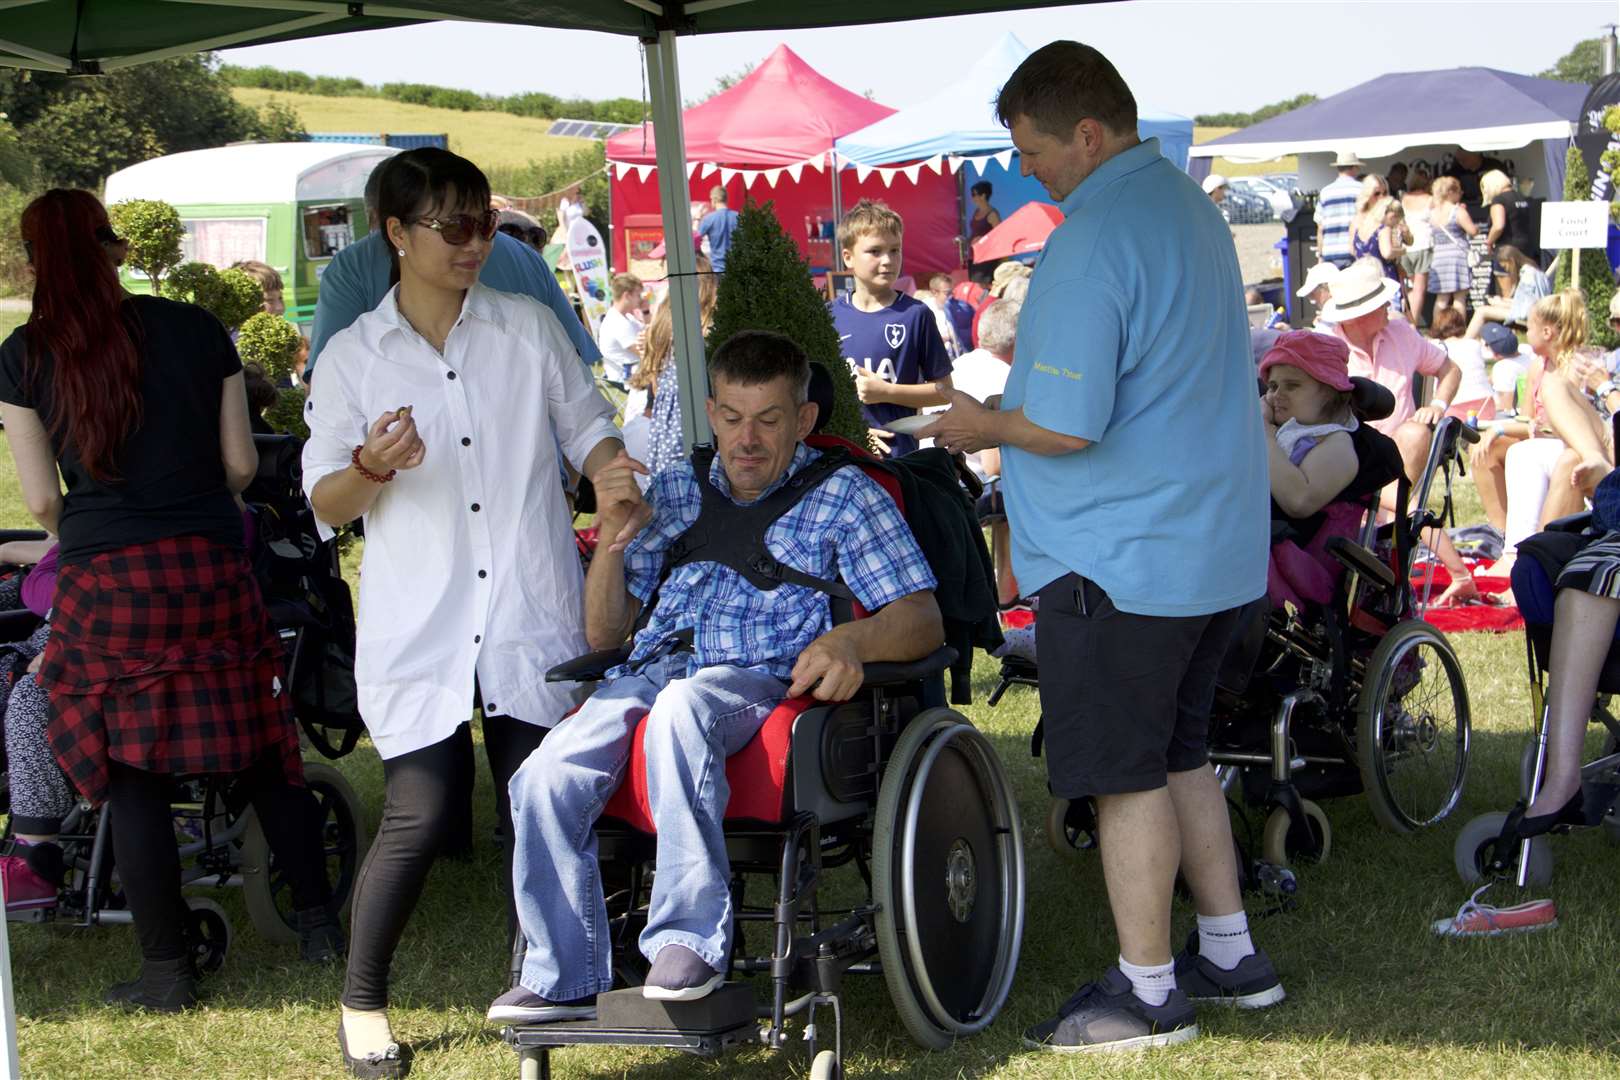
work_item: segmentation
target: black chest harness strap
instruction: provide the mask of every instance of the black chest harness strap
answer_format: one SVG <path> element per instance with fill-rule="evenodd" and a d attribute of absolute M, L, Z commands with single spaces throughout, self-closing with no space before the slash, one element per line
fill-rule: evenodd
<path fill-rule="evenodd" d="M 854 595 L 842 581 L 821 579 L 784 564 L 770 552 L 764 540 L 769 529 L 838 469 L 857 465 L 847 452 L 836 449 L 825 451 L 786 480 L 777 489 L 746 506 L 738 505 L 711 482 L 710 473 L 715 451 L 710 446 L 698 446 L 692 451 L 691 464 L 701 492 L 702 503 L 697 519 L 667 548 L 660 576 L 660 585 L 677 567 L 694 562 L 711 562 L 730 568 L 761 591 L 770 592 L 785 583 L 813 589 L 841 600 L 854 601 Z"/>

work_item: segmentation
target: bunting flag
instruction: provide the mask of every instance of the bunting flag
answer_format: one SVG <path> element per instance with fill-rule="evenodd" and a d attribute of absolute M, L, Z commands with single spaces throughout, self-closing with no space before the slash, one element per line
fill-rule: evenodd
<path fill-rule="evenodd" d="M 950 173 L 953 175 L 959 171 L 964 163 L 965 159 L 956 155 L 948 155 L 945 160 Z"/>
<path fill-rule="evenodd" d="M 774 169 L 766 170 L 762 173 L 767 184 L 770 188 L 774 189 L 780 179 L 782 174 L 786 170 L 783 168 L 778 168 Z"/>
<path fill-rule="evenodd" d="M 873 167 L 856 163 L 854 169 L 856 176 L 857 182 L 864 182 L 874 171 Z"/>
<path fill-rule="evenodd" d="M 913 185 L 918 182 L 921 170 L 923 166 L 920 163 L 907 166 L 900 170 Z"/>
<path fill-rule="evenodd" d="M 685 165 L 685 175 L 690 180 L 700 163 L 694 162 L 687 162 Z"/>
<path fill-rule="evenodd" d="M 1004 170 L 1010 168 L 1014 150 L 1010 148 L 992 155 L 994 159 Z"/>
<path fill-rule="evenodd" d="M 786 171 L 791 178 L 795 183 L 799 182 L 804 168 L 808 162 L 799 162 L 786 167 Z"/>
<path fill-rule="evenodd" d="M 731 179 L 737 175 L 739 170 L 719 166 L 718 170 L 720 178 L 720 184 L 723 186 L 729 183 Z"/>
<path fill-rule="evenodd" d="M 647 164 L 638 164 L 633 167 L 639 180 L 645 182 L 648 176 L 655 171 L 655 166 Z"/>
<path fill-rule="evenodd" d="M 885 188 L 891 186 L 895 176 L 899 170 L 895 169 L 880 168 L 876 170 Z"/>
<path fill-rule="evenodd" d="M 935 155 L 924 163 L 935 175 L 942 175 L 942 167 L 944 159 L 944 155 Z"/>
<path fill-rule="evenodd" d="M 738 175 L 742 178 L 743 184 L 745 189 L 753 184 L 760 174 L 758 170 L 738 170 Z"/>
<path fill-rule="evenodd" d="M 699 179 L 705 179 L 712 175 L 717 171 L 718 167 L 715 163 L 710 162 L 706 162 L 701 165 L 699 175 Z"/>

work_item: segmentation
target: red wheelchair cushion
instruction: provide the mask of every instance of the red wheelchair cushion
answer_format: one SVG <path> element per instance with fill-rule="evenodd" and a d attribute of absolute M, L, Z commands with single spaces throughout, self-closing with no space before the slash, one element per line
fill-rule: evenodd
<path fill-rule="evenodd" d="M 726 821 L 747 820 L 774 824 L 783 820 L 786 807 L 785 790 L 788 756 L 794 719 L 817 702 L 809 696 L 786 699 L 774 709 L 751 741 L 726 760 L 726 777 L 731 792 L 724 817 Z M 636 724 L 629 763 L 623 782 L 604 808 L 602 816 L 613 818 L 639 831 L 651 834 L 655 832 L 647 790 L 647 770 L 644 746 L 645 713 Z"/>

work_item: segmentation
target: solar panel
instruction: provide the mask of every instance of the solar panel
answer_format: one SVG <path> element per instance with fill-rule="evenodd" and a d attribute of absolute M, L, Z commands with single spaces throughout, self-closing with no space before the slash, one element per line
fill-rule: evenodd
<path fill-rule="evenodd" d="M 547 131 L 547 135 L 603 140 L 634 125 L 584 120 L 561 118 L 555 120 Z"/>

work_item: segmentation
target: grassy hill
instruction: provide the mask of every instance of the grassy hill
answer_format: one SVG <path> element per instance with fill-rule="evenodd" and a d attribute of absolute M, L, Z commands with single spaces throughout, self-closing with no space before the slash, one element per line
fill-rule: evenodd
<path fill-rule="evenodd" d="M 1297 172 L 1298 167 L 1297 158 L 1292 155 L 1269 162 L 1251 163 L 1235 163 L 1223 158 L 1214 159 L 1211 171 L 1230 176 L 1240 176 L 1284 172 Z M 1231 127 L 1194 126 L 1194 144 L 1200 144 L 1231 133 L 1240 129 Z"/>
<path fill-rule="evenodd" d="M 522 166 L 531 161 L 567 154 L 589 145 L 590 140 L 545 135 L 551 121 L 495 112 L 468 112 L 407 104 L 384 99 L 361 97 L 328 97 L 240 87 L 231 90 L 237 100 L 256 110 L 274 99 L 295 109 L 310 132 L 401 133 L 449 133 L 449 148 L 487 169 Z"/>

